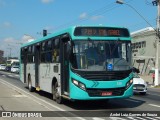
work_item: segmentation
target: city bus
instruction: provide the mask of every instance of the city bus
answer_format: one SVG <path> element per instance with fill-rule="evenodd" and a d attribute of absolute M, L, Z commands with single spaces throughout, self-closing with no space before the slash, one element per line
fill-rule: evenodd
<path fill-rule="evenodd" d="M 74 26 L 63 30 L 50 34 L 44 37 L 27 43 L 22 45 L 21 49 L 20 72 L 20 78 L 22 82 L 27 83 L 29 91 L 37 90 L 38 91 L 42 90 L 52 94 L 55 101 L 60 104 L 65 98 L 72 101 L 79 100 L 106 100 L 117 98 L 127 98 L 133 96 L 133 76 L 131 62 L 131 39 L 130 34 L 127 28 L 120 27 L 100 26 Z"/>
<path fill-rule="evenodd" d="M 17 59 L 10 59 L 6 61 L 6 65 L 8 66 L 12 66 L 12 64 L 18 64 L 19 62 L 19 60 Z"/>
<path fill-rule="evenodd" d="M 6 71 L 11 71 L 11 67 L 14 65 L 15 65 L 19 64 L 19 60 L 17 59 L 8 59 L 6 62 Z"/>

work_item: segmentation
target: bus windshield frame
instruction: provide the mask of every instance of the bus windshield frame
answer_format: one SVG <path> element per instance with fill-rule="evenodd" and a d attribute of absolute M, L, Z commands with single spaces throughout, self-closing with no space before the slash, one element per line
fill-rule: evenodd
<path fill-rule="evenodd" d="M 122 41 L 116 40 L 118 41 L 112 40 L 75 40 L 73 41 L 72 42 L 73 46 L 72 44 L 71 59 L 71 67 L 74 69 L 84 71 L 126 71 L 131 69 L 131 41 Z"/>

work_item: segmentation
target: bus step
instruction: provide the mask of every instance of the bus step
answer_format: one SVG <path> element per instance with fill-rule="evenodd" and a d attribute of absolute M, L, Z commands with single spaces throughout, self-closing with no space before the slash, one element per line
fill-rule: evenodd
<path fill-rule="evenodd" d="M 70 99 L 70 97 L 65 95 L 62 95 L 63 98 L 71 100 Z"/>
<path fill-rule="evenodd" d="M 40 91 L 40 87 L 36 87 L 36 91 Z"/>

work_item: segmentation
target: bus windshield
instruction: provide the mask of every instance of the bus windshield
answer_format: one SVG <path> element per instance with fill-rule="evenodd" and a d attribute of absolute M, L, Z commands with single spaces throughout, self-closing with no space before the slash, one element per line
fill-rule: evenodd
<path fill-rule="evenodd" d="M 77 41 L 73 41 L 73 49 L 71 62 L 73 69 L 76 69 L 88 71 L 119 71 L 130 70 L 131 68 L 131 43 L 128 41 L 122 41 L 118 40 L 116 41 L 112 40 L 108 41 L 87 40 L 89 41 L 81 40 L 75 40 Z"/>

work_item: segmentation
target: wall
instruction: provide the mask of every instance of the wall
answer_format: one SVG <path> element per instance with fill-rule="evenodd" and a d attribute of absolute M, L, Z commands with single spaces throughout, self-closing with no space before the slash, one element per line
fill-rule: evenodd
<path fill-rule="evenodd" d="M 152 30 L 148 31 L 142 32 L 144 31 L 142 31 L 138 33 L 134 34 L 132 34 L 132 50 L 133 62 L 133 66 L 137 68 L 139 68 L 140 72 L 140 74 L 149 74 L 153 69 L 154 71 L 155 61 L 155 54 L 156 50 L 155 41 L 157 38 L 157 37 L 154 31 Z M 159 58 L 160 56 L 160 50 L 159 51 Z M 160 47 L 158 48 L 160 49 Z M 159 60 L 160 62 L 160 59 Z"/>

